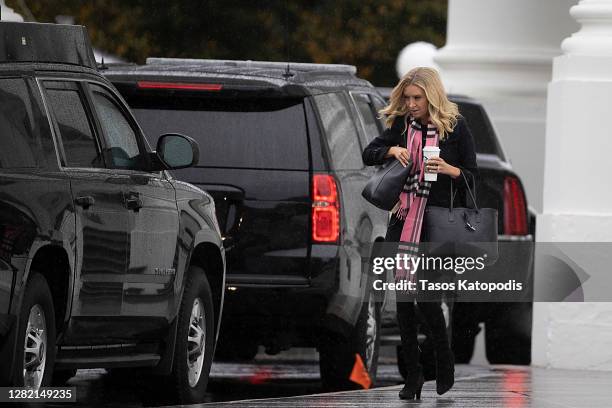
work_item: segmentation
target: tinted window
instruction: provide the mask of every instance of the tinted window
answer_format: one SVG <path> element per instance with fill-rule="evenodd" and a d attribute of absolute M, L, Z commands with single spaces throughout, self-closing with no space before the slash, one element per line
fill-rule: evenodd
<path fill-rule="evenodd" d="M 48 101 L 57 123 L 64 151 L 67 167 L 102 167 L 102 162 L 98 147 L 92 131 L 91 125 L 85 111 L 82 99 L 82 94 L 75 83 L 67 82 L 46 82 L 45 86 L 47 90 Z"/>
<path fill-rule="evenodd" d="M 381 132 L 386 128 L 384 117 L 383 115 L 379 114 L 379 111 L 385 107 L 386 105 L 385 101 L 381 97 L 373 95 L 370 95 L 373 105 L 375 113 Z"/>
<path fill-rule="evenodd" d="M 49 154 L 52 149 L 52 141 L 47 127 L 41 128 L 44 124 L 44 120 L 37 106 L 32 99 L 34 94 L 23 79 L 13 78 L 15 79 L 0 79 L 0 168 L 32 168 L 40 166 L 45 163 L 44 157 Z"/>
<path fill-rule="evenodd" d="M 142 169 L 140 150 L 138 145 L 136 133 L 132 128 L 128 120 L 112 97 L 108 92 L 101 87 L 96 85 L 92 85 L 93 100 L 100 124 L 105 137 L 108 149 L 106 157 L 111 166 L 115 168 L 134 169 Z"/>
<path fill-rule="evenodd" d="M 148 97 L 129 100 L 134 113 L 151 143 L 155 146 L 159 136 L 165 133 L 180 133 L 194 138 L 200 146 L 200 166 L 264 169 L 308 169 L 308 146 L 303 100 L 288 99 L 184 98 L 174 95 L 170 97 L 160 98 Z"/>
<path fill-rule="evenodd" d="M 500 156 L 504 160 L 494 132 L 492 127 L 485 113 L 479 105 L 458 102 L 460 112 L 464 117 L 474 137 L 476 153 L 493 154 Z"/>
<path fill-rule="evenodd" d="M 354 93 L 353 97 L 359 112 L 365 133 L 366 139 L 368 143 L 376 137 L 378 137 L 381 133 L 380 123 L 379 122 L 375 115 L 374 107 L 368 95 L 364 94 Z"/>
<path fill-rule="evenodd" d="M 359 169 L 363 168 L 363 163 L 361 157 L 361 147 L 359 143 L 357 130 L 351 118 L 348 104 L 343 94 L 337 93 L 318 95 L 314 97 L 324 128 L 326 137 L 334 162 L 334 168 L 341 170 L 355 169 Z"/>

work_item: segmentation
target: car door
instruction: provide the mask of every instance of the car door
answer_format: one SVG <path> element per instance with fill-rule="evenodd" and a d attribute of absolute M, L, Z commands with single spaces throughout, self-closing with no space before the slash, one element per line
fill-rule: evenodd
<path fill-rule="evenodd" d="M 126 180 L 106 168 L 102 152 L 104 146 L 94 126 L 82 83 L 75 80 L 42 80 L 47 108 L 52 119 L 61 158 L 62 171 L 69 175 L 70 186 L 76 214 L 75 279 L 72 308 L 73 318 L 64 338 L 66 343 L 76 343 L 99 335 L 96 329 L 107 325 L 120 317 L 123 293 L 123 283 L 127 267 L 128 233 L 128 212 L 124 204 L 123 189 Z"/>
<path fill-rule="evenodd" d="M 123 193 L 128 211 L 127 230 L 128 259 L 127 271 L 123 288 L 123 302 L 121 314 L 133 322 L 130 336 L 138 337 L 144 333 L 150 333 L 166 324 L 171 317 L 175 315 L 175 283 L 179 287 L 180 280 L 176 282 L 177 244 L 179 221 L 174 188 L 162 171 L 152 172 L 147 171 L 149 159 L 144 140 L 139 128 L 130 113 L 121 101 L 109 88 L 99 83 L 89 83 L 89 92 L 100 130 L 104 137 L 108 153 L 106 157 L 107 166 L 126 177 Z"/>

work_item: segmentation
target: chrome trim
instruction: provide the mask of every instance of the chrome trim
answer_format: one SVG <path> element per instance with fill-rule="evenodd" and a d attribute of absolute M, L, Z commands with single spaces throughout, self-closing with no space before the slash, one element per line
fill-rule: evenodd
<path fill-rule="evenodd" d="M 532 234 L 522 235 L 510 235 L 500 234 L 502 235 L 498 235 L 498 241 L 507 242 L 528 241 L 534 241 L 534 238 Z"/>
<path fill-rule="evenodd" d="M 43 107 L 45 111 L 45 115 L 50 129 L 55 150 L 58 167 L 61 171 L 63 167 L 59 153 L 59 146 L 57 140 L 57 136 L 54 125 L 51 121 L 51 117 L 50 112 L 42 85 L 40 77 L 34 77 L 36 82 L 39 90 L 39 94 L 43 104 Z"/>
<path fill-rule="evenodd" d="M 135 343 L 121 343 L 117 344 L 108 344 L 96 345 L 74 346 L 59 346 L 60 351 L 66 351 L 87 350 L 95 350 L 118 349 L 123 349 L 134 348 L 138 345 Z"/>

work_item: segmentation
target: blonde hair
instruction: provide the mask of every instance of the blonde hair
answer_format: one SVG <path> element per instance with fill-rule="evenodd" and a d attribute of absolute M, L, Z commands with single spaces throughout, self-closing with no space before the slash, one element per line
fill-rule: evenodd
<path fill-rule="evenodd" d="M 443 86 L 439 73 L 435 69 L 426 67 L 418 67 L 411 70 L 405 75 L 401 79 L 391 92 L 389 103 L 386 107 L 380 110 L 379 114 L 387 116 L 385 122 L 388 128 L 391 126 L 396 117 L 400 117 L 408 114 L 408 108 L 405 101 L 404 92 L 405 88 L 411 85 L 419 86 L 425 93 L 428 103 L 428 111 L 431 122 L 437 127 L 441 140 L 445 140 L 446 134 L 452 132 L 457 123 L 458 117 L 460 116 L 457 104 L 449 101 Z"/>

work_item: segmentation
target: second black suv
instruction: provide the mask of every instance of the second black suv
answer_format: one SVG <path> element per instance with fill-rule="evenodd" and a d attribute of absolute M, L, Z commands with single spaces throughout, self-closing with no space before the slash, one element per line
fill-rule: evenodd
<path fill-rule="evenodd" d="M 186 137 L 170 133 L 160 137 L 157 152 L 152 152 L 127 106 L 107 79 L 98 72 L 85 27 L 1 22 L 0 27 L 0 259 L 0 385 L 25 386 L 36 389 L 66 380 L 79 368 L 145 367 L 170 379 L 164 391 L 184 403 L 201 401 L 204 397 L 220 321 L 224 290 L 225 258 L 212 198 L 200 189 L 170 177 L 166 169 L 187 167 L 198 160 L 198 144 Z"/>
<path fill-rule="evenodd" d="M 384 239 L 387 214 L 362 200 L 361 191 L 374 170 L 363 165 L 361 154 L 363 147 L 384 129 L 375 114 L 385 103 L 370 83 L 355 76 L 354 66 L 242 61 L 148 59 L 145 66 L 113 66 L 105 73 L 127 100 L 152 143 L 159 133 L 177 129 L 196 138 L 202 148 L 201 163 L 194 168 L 177 171 L 175 176 L 208 190 L 214 197 L 228 259 L 228 267 L 225 315 L 218 351 L 219 357 L 252 358 L 262 344 L 270 354 L 293 347 L 319 347 L 322 381 L 326 388 L 347 388 L 353 385 L 348 379 L 355 364 L 364 363 L 372 380 L 375 376 L 380 335 L 380 303 L 368 289 L 367 274 L 362 272 L 362 262 L 371 242 Z"/>

